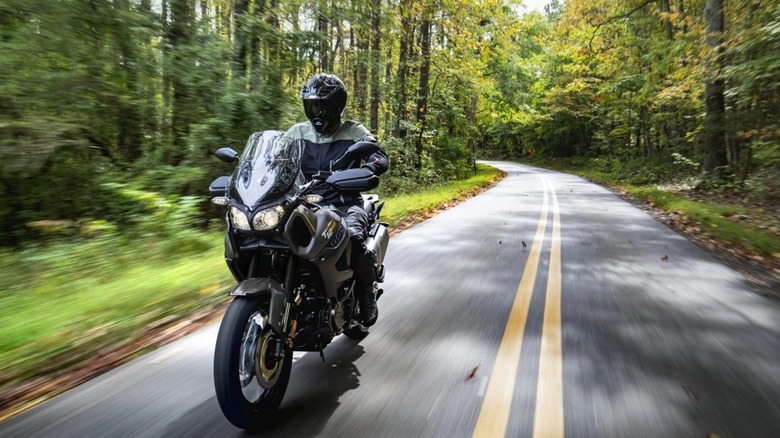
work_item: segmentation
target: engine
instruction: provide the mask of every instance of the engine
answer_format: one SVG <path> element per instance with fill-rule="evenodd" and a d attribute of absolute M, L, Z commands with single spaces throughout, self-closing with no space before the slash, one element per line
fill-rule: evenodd
<path fill-rule="evenodd" d="M 295 291 L 295 300 L 298 311 L 298 328 L 293 339 L 293 346 L 296 351 L 319 351 L 329 344 L 335 335 L 341 332 L 345 322 L 345 311 L 343 303 L 335 300 L 330 300 L 318 292 L 313 276 L 309 270 L 302 270 L 298 278 L 299 285 Z"/>

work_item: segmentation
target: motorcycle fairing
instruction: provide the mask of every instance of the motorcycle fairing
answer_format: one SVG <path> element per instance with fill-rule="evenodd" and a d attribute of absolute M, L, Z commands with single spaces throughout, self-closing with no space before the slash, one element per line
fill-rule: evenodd
<path fill-rule="evenodd" d="M 229 194 L 231 198 L 252 210 L 258 207 L 261 203 L 268 202 L 281 198 L 292 193 L 303 180 L 300 172 L 302 145 L 301 141 L 292 141 L 284 136 L 282 131 L 274 131 L 270 130 L 255 133 L 250 136 L 245 149 L 230 180 Z"/>
<path fill-rule="evenodd" d="M 352 277 L 353 271 L 345 266 L 343 271 L 338 269 L 338 262 L 344 256 L 350 243 L 345 220 L 336 210 L 327 207 L 321 208 L 316 211 L 302 205 L 292 211 L 283 233 L 284 238 L 290 245 L 290 249 L 293 254 L 311 262 L 316 265 L 321 275 L 327 296 L 331 298 L 337 298 L 337 293 L 340 286 Z M 315 235 L 324 238 L 314 239 Z"/>

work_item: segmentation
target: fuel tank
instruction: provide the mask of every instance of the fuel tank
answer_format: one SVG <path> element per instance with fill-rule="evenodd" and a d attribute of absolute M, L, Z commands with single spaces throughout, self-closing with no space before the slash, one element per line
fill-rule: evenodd
<path fill-rule="evenodd" d="M 351 278 L 353 273 L 346 262 L 349 258 L 347 252 L 350 242 L 346 225 L 344 218 L 334 209 L 325 207 L 314 210 L 302 205 L 292 211 L 283 233 L 285 239 L 290 245 L 292 253 L 313 263 L 318 269 L 324 285 L 326 294 L 329 298 L 336 297 L 338 289 L 343 283 Z"/>

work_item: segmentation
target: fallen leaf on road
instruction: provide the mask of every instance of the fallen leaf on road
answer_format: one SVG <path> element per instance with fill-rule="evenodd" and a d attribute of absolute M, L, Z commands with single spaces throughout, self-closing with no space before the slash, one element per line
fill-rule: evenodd
<path fill-rule="evenodd" d="M 665 255 L 661 257 L 661 260 L 665 262 L 668 262 L 669 256 L 667 255 Z"/>
<path fill-rule="evenodd" d="M 473 368 L 473 369 L 470 373 L 466 378 L 465 380 L 468 381 L 472 379 L 476 376 L 477 371 L 479 367 L 480 366 L 477 366 Z"/>

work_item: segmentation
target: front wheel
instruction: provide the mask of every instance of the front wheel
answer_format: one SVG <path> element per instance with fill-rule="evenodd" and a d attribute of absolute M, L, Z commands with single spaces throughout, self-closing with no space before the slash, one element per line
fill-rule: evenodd
<path fill-rule="evenodd" d="M 270 292 L 264 292 L 252 297 L 236 297 L 227 309 L 219 330 L 216 344 L 214 362 L 214 380 L 217 399 L 223 414 L 234 425 L 239 428 L 257 430 L 270 421 L 282 400 L 288 384 L 292 363 L 292 351 L 282 338 L 281 359 L 277 355 L 280 337 L 268 323 L 270 300 Z"/>

